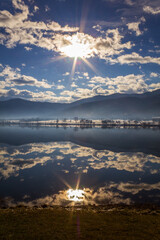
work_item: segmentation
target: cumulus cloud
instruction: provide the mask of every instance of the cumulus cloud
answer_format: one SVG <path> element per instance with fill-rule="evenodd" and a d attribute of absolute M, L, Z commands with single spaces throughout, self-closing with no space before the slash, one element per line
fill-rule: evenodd
<path fill-rule="evenodd" d="M 31 51 L 33 49 L 30 47 L 24 46 L 26 47 L 24 47 L 26 51 Z"/>
<path fill-rule="evenodd" d="M 153 8 L 150 6 L 144 6 L 143 8 L 144 12 L 155 15 L 158 14 L 160 14 L 160 7 L 154 8 Z"/>
<path fill-rule="evenodd" d="M 137 22 L 132 22 L 127 24 L 129 30 L 135 31 L 137 37 L 138 36 L 140 35 L 143 34 L 143 31 L 140 30 L 139 25 L 143 22 L 145 22 L 145 18 L 143 17 Z"/>
<path fill-rule="evenodd" d="M 106 56 L 117 55 L 123 52 L 125 48 L 126 49 L 130 49 L 135 45 L 130 42 L 123 43 L 120 41 L 124 38 L 123 37 L 119 32 L 118 29 L 111 29 L 113 30 L 108 30 L 106 33 L 106 38 L 102 38 L 100 37 L 96 39 L 95 46 L 95 50 L 97 54 L 100 58 L 105 58 Z"/>
<path fill-rule="evenodd" d="M 58 85 L 57 88 L 59 90 L 61 90 L 65 88 L 65 86 L 63 85 Z"/>
<path fill-rule="evenodd" d="M 48 84 L 46 80 L 42 79 L 43 80 L 39 81 L 36 79 L 34 77 L 21 74 L 20 69 L 14 69 L 7 65 L 4 67 L 3 68 L 1 74 L 0 72 L 0 76 L 3 80 L 0 83 L 1 87 L 3 88 L 7 87 L 22 86 L 26 85 L 31 86 L 46 88 L 51 88 L 53 85 Z"/>
<path fill-rule="evenodd" d="M 72 85 L 71 83 L 71 87 L 75 87 L 77 88 L 73 90 L 75 91 L 69 90 L 65 90 L 60 93 L 61 96 L 64 96 L 70 98 L 70 101 L 76 100 L 78 99 L 92 97 L 96 95 L 97 94 L 95 89 L 94 91 L 94 87 L 93 89 L 84 88 L 80 87 L 73 83 Z"/>
<path fill-rule="evenodd" d="M 36 12 L 40 9 L 39 8 L 38 6 L 34 6 L 34 12 Z"/>
<path fill-rule="evenodd" d="M 93 92 L 95 89 L 95 96 L 98 88 L 98 94 L 109 95 L 107 94 L 120 93 L 143 93 L 148 91 L 152 91 L 156 90 L 160 88 L 160 84 L 158 83 L 150 83 L 149 79 L 144 76 L 146 75 L 142 75 L 128 74 L 130 75 L 119 76 L 112 78 L 107 77 L 95 76 L 91 78 L 90 79 L 87 86 L 92 88 L 91 92 Z M 159 75 L 156 73 L 152 73 L 151 72 L 150 77 L 156 77 Z"/>
<path fill-rule="evenodd" d="M 70 27 L 67 25 L 63 27 L 58 23 L 53 21 L 47 22 L 49 23 L 39 22 L 33 22 L 29 20 L 28 19 L 28 18 L 30 14 L 28 6 L 22 1 L 20 0 L 12 0 L 12 3 L 15 9 L 21 11 L 19 12 L 14 14 L 14 15 L 9 12 L 5 10 L 4 11 L 0 11 L 0 27 L 4 28 L 5 30 L 5 34 L 1 34 L 1 44 L 3 44 L 7 47 L 10 48 L 16 46 L 17 43 L 22 44 L 30 44 L 42 47 L 50 50 L 53 49 L 53 42 L 52 38 L 55 32 L 77 32 L 78 28 L 74 27 Z M 46 34 L 51 35 L 50 37 L 46 37 Z M 49 44 L 49 47 L 47 47 L 47 44 Z"/>
<path fill-rule="evenodd" d="M 151 91 L 152 90 L 156 90 L 160 89 L 160 83 L 153 83 L 149 85 Z"/>
<path fill-rule="evenodd" d="M 0 27 L 7 28 L 12 28 L 19 29 L 17 28 L 26 29 L 39 29 L 49 31 L 49 30 L 65 32 L 74 32 L 78 30 L 78 28 L 70 27 L 66 25 L 65 27 L 60 26 L 57 22 L 51 21 L 48 23 L 47 24 L 43 22 L 33 22 L 28 20 L 29 13 L 29 9 L 27 5 L 21 0 L 12 0 L 12 3 L 15 9 L 17 9 L 21 11 L 21 13 L 15 13 L 15 15 L 13 15 L 9 12 L 5 10 L 4 11 L 0 11 Z M 38 7 L 35 8 L 38 9 Z"/>
<path fill-rule="evenodd" d="M 159 76 L 158 73 L 152 72 L 150 75 L 150 77 L 158 77 Z"/>
<path fill-rule="evenodd" d="M 76 82 L 72 82 L 71 87 L 73 88 L 77 88 L 79 86 L 74 83 Z"/>
<path fill-rule="evenodd" d="M 17 9 L 21 11 L 21 13 L 17 13 L 14 15 L 13 15 L 9 12 L 5 10 L 1 11 L 0 12 L 0 27 L 8 28 L 12 28 L 22 24 L 22 22 L 28 18 L 29 12 L 28 6 L 25 5 L 23 1 L 19 0 L 12 0 L 12 5 L 13 5 L 15 9 Z"/>
<path fill-rule="evenodd" d="M 52 91 L 43 91 L 36 92 L 28 90 L 13 88 L 11 89 L 0 89 L 0 98 L 4 99 L 17 98 L 22 98 L 31 100 L 36 101 L 47 101 L 52 102 L 63 101 L 68 100 L 64 98 L 60 98 L 56 97 L 54 92 Z"/>
<path fill-rule="evenodd" d="M 69 76 L 70 74 L 70 72 L 67 72 L 62 75 L 64 76 Z"/>
<path fill-rule="evenodd" d="M 13 89 L 0 89 L 0 98 L 4 100 L 5 99 L 18 98 L 22 98 L 34 101 L 38 101 L 45 102 L 43 101 L 52 102 L 70 102 L 74 100 L 69 96 L 58 96 L 52 91 L 41 91 L 35 92 L 31 90 L 27 90 L 23 89 L 11 88 Z"/>
<path fill-rule="evenodd" d="M 131 49 L 134 45 L 130 42 L 122 43 L 123 36 L 119 33 L 118 29 L 107 30 L 105 37 L 100 37 L 96 38 L 88 34 L 81 33 L 77 33 L 80 28 L 74 27 L 70 27 L 67 25 L 63 27 L 57 22 L 51 21 L 47 23 L 43 22 L 34 22 L 28 19 L 30 13 L 29 12 L 28 6 L 25 5 L 23 1 L 19 0 L 13 0 L 13 4 L 14 8 L 22 11 L 14 14 L 14 15 L 9 12 L 5 10 L 0 12 L 0 27 L 4 28 L 5 33 L 0 36 L 1 38 L 0 43 L 4 45 L 9 48 L 13 48 L 18 44 L 28 45 L 27 44 L 33 45 L 50 50 L 52 50 L 64 55 L 65 53 L 64 48 L 68 47 L 73 44 L 76 40 L 78 44 L 82 46 L 82 49 L 85 48 L 85 53 L 86 57 L 90 57 L 97 56 L 104 59 L 107 56 L 115 55 L 119 54 L 125 50 L 123 49 Z M 31 50 L 29 46 L 24 46 L 27 51 Z"/>
<path fill-rule="evenodd" d="M 117 58 L 117 59 L 108 58 L 107 60 L 113 64 L 115 63 L 126 64 L 133 64 L 138 63 L 143 64 L 154 63 L 160 65 L 160 57 L 157 58 L 149 56 L 144 56 L 146 57 L 141 56 L 137 53 L 135 52 L 130 53 L 132 54 L 128 54 L 122 55 L 118 57 Z"/>
<path fill-rule="evenodd" d="M 43 79 L 40 81 L 33 77 L 22 74 L 20 69 L 18 68 L 14 69 L 7 65 L 5 66 L 4 67 L 1 63 L 0 68 L 1 66 L 0 79 L 1 77 L 0 85 L 1 89 L 0 90 L 0 98 L 2 99 L 17 98 L 23 98 L 36 101 L 40 101 L 61 102 L 67 102 L 72 100 L 69 97 L 65 96 L 56 96 L 56 95 L 52 89 L 55 88 L 55 84 L 49 84 L 47 80 Z M 32 89 L 31 87 L 39 88 L 43 89 L 41 91 L 27 90 L 29 89 L 27 88 Z M 62 84 L 56 87 L 61 90 L 65 88 Z"/>
<path fill-rule="evenodd" d="M 97 84 L 103 86 L 103 88 L 107 89 L 106 94 L 121 93 L 142 93 L 148 90 L 148 86 L 144 79 L 144 75 L 138 75 L 131 74 L 124 76 L 120 76 L 113 78 L 104 77 L 96 76 L 92 78 L 91 77 L 90 83 L 93 84 Z"/>
<path fill-rule="evenodd" d="M 107 55 L 108 56 L 118 55 L 124 51 L 124 49 L 130 49 L 135 45 L 130 42 L 130 41 L 123 43 L 122 44 L 122 40 L 124 37 L 120 34 L 118 29 L 114 29 L 110 30 L 109 28 L 106 33 L 105 37 L 98 37 L 96 38 L 90 35 L 82 33 L 78 33 L 70 35 L 66 34 L 62 35 L 58 34 L 55 36 L 53 41 L 56 47 L 56 51 L 63 55 L 67 56 L 66 52 L 70 54 L 72 47 L 74 44 L 79 45 L 81 49 L 81 53 L 82 57 L 88 58 L 96 56 L 102 59 L 106 59 Z"/>

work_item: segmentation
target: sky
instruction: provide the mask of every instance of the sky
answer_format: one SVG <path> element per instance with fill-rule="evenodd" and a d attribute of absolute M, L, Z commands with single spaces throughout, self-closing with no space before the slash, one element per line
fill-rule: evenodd
<path fill-rule="evenodd" d="M 160 0 L 46 0 L 0 0 L 0 100 L 5 100 L 15 98 L 20 98 L 35 101 L 62 102 L 72 102 L 84 98 L 92 97 L 98 95 L 108 95 L 116 93 L 142 93 L 155 90 L 160 89 Z"/>

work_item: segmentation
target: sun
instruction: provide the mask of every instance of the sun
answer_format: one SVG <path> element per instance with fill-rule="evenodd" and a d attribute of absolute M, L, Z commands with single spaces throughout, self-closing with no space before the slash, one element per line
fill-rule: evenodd
<path fill-rule="evenodd" d="M 76 34 L 72 35 L 65 35 L 62 42 L 61 42 L 59 47 L 58 48 L 60 55 L 62 55 L 55 59 L 62 59 L 66 57 L 72 58 L 73 60 L 73 64 L 70 76 L 70 78 L 71 80 L 74 76 L 75 71 L 77 63 L 78 58 L 79 58 L 87 65 L 97 74 L 99 74 L 97 70 L 87 59 L 88 58 L 92 58 L 96 53 L 95 44 L 89 35 L 83 33 L 77 32 Z"/>
<path fill-rule="evenodd" d="M 84 38 L 84 35 L 78 33 L 74 35 L 69 37 L 67 40 L 68 41 L 66 46 L 61 47 L 60 52 L 61 50 L 61 53 L 68 57 L 75 58 L 88 58 L 92 56 L 93 52 L 93 50 L 90 43 Z"/>
<path fill-rule="evenodd" d="M 73 58 L 78 58 L 78 57 L 82 58 L 87 56 L 87 49 L 86 45 L 78 43 L 74 43 L 70 45 L 63 48 L 62 50 L 66 56 Z"/>

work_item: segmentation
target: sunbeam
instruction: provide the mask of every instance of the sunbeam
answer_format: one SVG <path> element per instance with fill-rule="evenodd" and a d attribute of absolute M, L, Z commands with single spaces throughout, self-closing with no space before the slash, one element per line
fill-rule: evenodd
<path fill-rule="evenodd" d="M 100 75 L 99 71 L 95 68 L 96 67 L 92 65 L 87 59 L 83 58 L 82 59 L 86 64 L 87 65 L 97 74 Z"/>
<path fill-rule="evenodd" d="M 75 57 L 73 63 L 71 74 L 70 76 L 70 80 L 73 78 L 75 71 L 77 61 L 77 57 Z"/>

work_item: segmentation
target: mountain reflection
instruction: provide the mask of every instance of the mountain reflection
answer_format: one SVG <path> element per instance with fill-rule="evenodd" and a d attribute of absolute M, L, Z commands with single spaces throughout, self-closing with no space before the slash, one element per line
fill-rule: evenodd
<path fill-rule="evenodd" d="M 89 204 L 121 204 L 144 203 L 150 203 L 159 204 L 160 186 L 159 178 L 160 160 L 157 147 L 156 152 L 147 153 L 145 143 L 143 146 L 143 151 L 128 151 L 129 148 L 120 148 L 125 151 L 115 151 L 111 150 L 111 144 L 107 150 L 107 144 L 103 138 L 105 147 L 95 142 L 94 147 L 90 144 L 91 140 L 87 142 L 88 134 L 84 140 L 85 132 L 81 131 L 81 140 L 77 143 L 69 141 L 59 141 L 39 142 L 29 143 L 21 145 L 9 145 L 5 142 L 0 144 L 0 205 L 13 206 L 20 204 L 28 206 L 59 205 L 72 206 L 73 204 L 73 199 L 82 199 L 74 204 L 84 205 Z M 69 200 L 67 193 L 68 189 L 76 189 L 77 179 L 80 179 L 78 188 L 84 191 L 83 197 L 76 197 L 74 192 Z M 105 130 L 99 134 L 103 137 L 102 133 L 106 133 Z M 154 135 L 152 131 L 152 141 Z M 66 134 L 65 138 L 69 138 Z M 93 135 L 92 142 L 94 137 Z"/>

